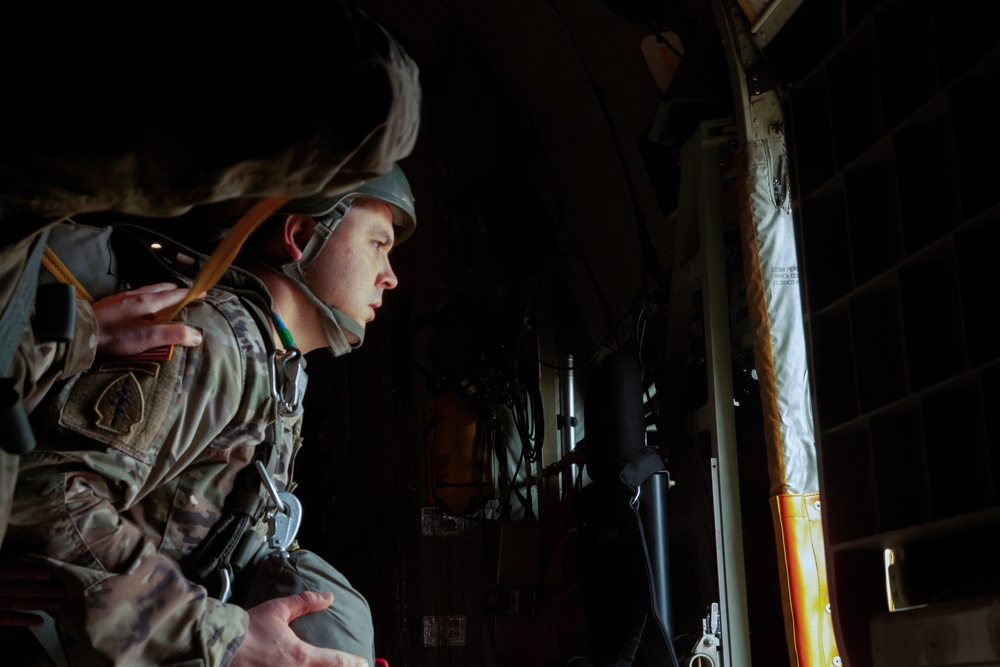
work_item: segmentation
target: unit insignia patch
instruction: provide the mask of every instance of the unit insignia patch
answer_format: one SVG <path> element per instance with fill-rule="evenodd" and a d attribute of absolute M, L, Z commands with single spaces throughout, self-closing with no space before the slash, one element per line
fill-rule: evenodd
<path fill-rule="evenodd" d="M 144 415 L 144 397 L 142 388 L 135 376 L 131 371 L 111 381 L 99 396 L 96 403 L 95 408 L 98 418 L 96 425 L 103 430 L 123 435 L 129 433 L 134 425 L 142 423 Z"/>

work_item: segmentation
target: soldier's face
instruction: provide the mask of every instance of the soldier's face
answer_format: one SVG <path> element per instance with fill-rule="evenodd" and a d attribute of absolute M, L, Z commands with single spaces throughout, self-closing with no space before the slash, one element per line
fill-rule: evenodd
<path fill-rule="evenodd" d="M 398 280 L 390 265 L 389 255 L 394 239 L 391 208 L 385 203 L 372 200 L 366 200 L 355 203 L 336 228 L 316 259 L 306 271 L 307 284 L 321 300 L 344 313 L 363 326 L 374 319 L 376 311 L 382 304 L 383 291 L 396 287 Z"/>

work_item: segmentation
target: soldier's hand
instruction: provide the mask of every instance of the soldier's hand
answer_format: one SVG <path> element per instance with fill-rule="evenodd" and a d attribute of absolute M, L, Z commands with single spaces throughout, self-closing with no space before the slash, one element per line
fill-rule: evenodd
<path fill-rule="evenodd" d="M 315 647 L 301 640 L 289 627 L 289 623 L 300 616 L 326 609 L 333 601 L 332 593 L 318 593 L 306 591 L 295 595 L 269 600 L 247 610 L 250 617 L 248 630 L 239 649 L 233 659 L 232 667 L 249 667 L 253 666 L 272 667 L 276 665 L 300 665 L 304 667 L 368 667 L 368 662 L 363 658 L 336 650 Z"/>
<path fill-rule="evenodd" d="M 65 591 L 59 583 L 52 579 L 48 569 L 40 565 L 0 559 L 0 626 L 38 626 L 42 624 L 42 618 L 28 610 L 47 611 L 54 611 L 59 608 L 65 596 Z"/>
<path fill-rule="evenodd" d="M 196 329 L 179 323 L 156 324 L 153 320 L 154 315 L 161 310 L 178 304 L 184 299 L 189 289 L 170 283 L 158 283 L 114 294 L 96 302 L 92 305 L 98 324 L 97 354 L 109 356 L 130 356 L 158 347 L 172 345 L 191 347 L 201 344 L 202 335 Z"/>

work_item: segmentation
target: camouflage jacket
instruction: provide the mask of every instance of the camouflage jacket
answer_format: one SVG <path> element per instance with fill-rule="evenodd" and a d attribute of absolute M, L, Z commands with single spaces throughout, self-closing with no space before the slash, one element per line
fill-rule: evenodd
<path fill-rule="evenodd" d="M 36 341 L 29 329 L 21 339 L 11 374 L 22 389 L 22 395 L 26 409 L 30 413 L 49 390 L 55 382 L 72 376 L 91 367 L 96 355 L 98 324 L 91 305 L 85 300 L 77 299 L 75 305 L 73 338 L 67 343 L 45 342 Z"/>
<path fill-rule="evenodd" d="M 249 621 L 244 609 L 220 602 L 185 577 L 179 565 L 211 532 L 240 471 L 250 464 L 275 415 L 269 372 L 269 344 L 245 302 L 227 292 L 212 290 L 206 299 L 192 303 L 183 313 L 184 322 L 201 330 L 204 342 L 196 348 L 175 348 L 171 360 L 97 359 L 91 369 L 57 385 L 33 415 L 39 442 L 35 452 L 22 457 L 5 551 L 36 556 L 55 567 L 74 604 L 56 619 L 70 638 L 70 657 L 80 661 L 128 665 L 171 664 L 228 665 L 239 646 Z M 300 414 L 282 419 L 278 445 L 280 462 L 274 476 L 279 489 L 290 487 L 291 463 L 299 444 Z"/>
<path fill-rule="evenodd" d="M 89 368 L 94 360 L 97 346 L 97 323 L 92 309 L 88 303 L 82 300 L 76 300 L 74 337 L 67 343 L 37 342 L 30 328 L 21 336 L 10 373 L 16 387 L 20 388 L 26 409 L 29 413 L 56 381 Z M 12 491 L 16 479 L 18 457 L 0 449 L 0 544 L 4 538 L 11 508 Z"/>

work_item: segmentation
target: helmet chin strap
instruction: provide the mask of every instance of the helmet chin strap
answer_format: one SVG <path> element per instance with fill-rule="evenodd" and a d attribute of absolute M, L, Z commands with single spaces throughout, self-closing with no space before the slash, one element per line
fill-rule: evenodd
<path fill-rule="evenodd" d="M 298 262 L 291 262 L 282 266 L 282 273 L 297 285 L 313 304 L 323 324 L 327 345 L 335 356 L 341 356 L 360 346 L 363 342 L 364 336 L 364 327 L 343 312 L 324 302 L 318 298 L 304 280 L 304 273 Z M 351 342 L 349 335 L 355 338 L 357 342 Z"/>
<path fill-rule="evenodd" d="M 333 352 L 334 356 L 340 356 L 362 345 L 365 331 L 363 327 L 344 313 L 330 306 L 326 306 L 325 310 L 319 312 L 324 325 L 324 329 L 329 349 Z M 356 341 L 352 343 L 349 338 L 345 335 L 345 331 L 354 337 Z"/>

